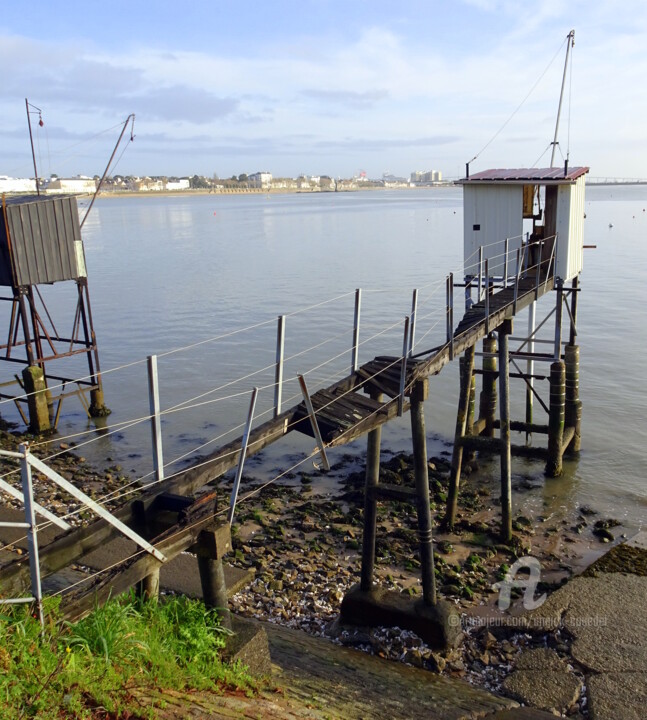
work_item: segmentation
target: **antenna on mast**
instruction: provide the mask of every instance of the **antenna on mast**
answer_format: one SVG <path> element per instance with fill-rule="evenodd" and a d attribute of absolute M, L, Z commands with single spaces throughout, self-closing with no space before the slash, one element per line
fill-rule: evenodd
<path fill-rule="evenodd" d="M 34 147 L 32 128 L 30 115 L 38 113 L 39 119 L 39 125 L 41 128 L 44 124 L 42 117 L 42 110 L 28 102 L 28 98 L 25 98 L 25 102 L 31 148 L 34 169 L 36 189 L 37 195 L 40 196 L 40 191 L 38 174 L 36 162 L 36 157 Z"/>
<path fill-rule="evenodd" d="M 552 150 L 550 168 L 554 167 L 554 162 L 556 150 L 558 143 L 557 139 L 564 91 L 568 64 L 570 51 L 574 44 L 574 39 L 575 31 L 571 30 L 567 36 L 567 43 L 565 61 L 561 88 L 556 123 L 554 137 L 552 143 Z M 566 160 L 566 168 L 567 166 L 568 160 Z"/>

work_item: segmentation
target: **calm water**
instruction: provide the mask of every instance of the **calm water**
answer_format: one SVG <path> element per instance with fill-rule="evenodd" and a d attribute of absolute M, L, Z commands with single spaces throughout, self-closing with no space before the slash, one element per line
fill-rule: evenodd
<path fill-rule="evenodd" d="M 261 387 L 256 415 L 265 420 L 272 406 L 277 314 L 287 314 L 284 407 L 298 399 L 297 372 L 306 373 L 311 391 L 349 372 L 355 288 L 363 288 L 360 361 L 401 352 L 403 319 L 410 310 L 412 289 L 419 288 L 418 350 L 438 344 L 444 336 L 444 277 L 450 270 L 462 274 L 462 192 L 449 189 L 309 195 L 235 196 L 99 199 L 85 225 L 84 236 L 92 302 L 111 426 L 148 414 L 145 357 L 158 353 L 162 409 L 180 407 L 163 418 L 164 462 L 178 459 L 166 472 L 182 468 L 192 454 L 208 452 L 241 433 L 252 386 Z M 579 307 L 580 381 L 584 408 L 581 458 L 567 464 L 563 478 L 545 481 L 540 463 L 514 461 L 515 478 L 528 478 L 537 489 L 514 497 L 518 507 L 557 513 L 580 502 L 623 520 L 632 529 L 641 525 L 647 508 L 647 430 L 643 364 L 647 343 L 643 309 L 647 301 L 647 188 L 588 188 L 585 243 L 598 246 L 586 252 Z M 150 471 L 150 429 L 144 422 L 99 438 L 93 433 L 77 437 L 86 457 L 102 463 L 107 456 L 140 475 Z M 426 414 L 431 453 L 446 450 L 455 422 L 458 380 L 456 362 L 433 380 Z M 270 479 L 313 448 L 313 440 L 297 435 L 286 438 L 252 464 L 255 474 Z M 44 292 L 61 333 L 73 320 L 73 286 L 58 285 Z M 61 437 L 90 429 L 77 399 L 68 399 L 59 429 Z M 387 426 L 382 443 L 390 449 L 410 449 L 408 417 Z M 522 417 L 523 388 L 513 385 L 513 417 Z M 538 304 L 538 319 L 542 319 L 553 307 L 552 295 Z M 514 334 L 522 335 L 527 323 L 522 315 Z M 9 405 L 2 405 L 5 418 L 16 418 Z M 352 445 L 361 454 L 365 440 Z M 496 478 L 496 462 L 487 470 Z M 545 338 L 554 336 L 550 321 Z"/>

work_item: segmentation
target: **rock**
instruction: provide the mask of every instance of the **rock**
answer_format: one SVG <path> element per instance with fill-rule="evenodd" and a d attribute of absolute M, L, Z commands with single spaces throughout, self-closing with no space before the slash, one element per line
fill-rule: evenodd
<path fill-rule="evenodd" d="M 518 701 L 550 712 L 565 713 L 576 703 L 580 696 L 581 690 L 581 681 L 574 675 L 563 670 L 516 670 L 504 680 L 503 685 L 505 692 Z"/>
<path fill-rule="evenodd" d="M 420 668 L 424 666 L 424 659 L 422 654 L 419 649 L 411 649 L 406 652 L 405 657 L 405 662 L 409 663 L 415 667 L 419 667 Z"/>
<path fill-rule="evenodd" d="M 566 672 L 567 668 L 566 663 L 559 657 L 555 651 L 549 648 L 534 648 L 536 649 L 525 650 L 520 653 L 515 663 L 515 670 L 550 670 Z"/>

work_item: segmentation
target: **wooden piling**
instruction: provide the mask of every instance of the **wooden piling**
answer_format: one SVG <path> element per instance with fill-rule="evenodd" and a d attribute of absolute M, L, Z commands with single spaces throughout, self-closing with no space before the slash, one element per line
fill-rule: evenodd
<path fill-rule="evenodd" d="M 50 421 L 49 408 L 47 400 L 47 390 L 43 371 L 41 367 L 32 365 L 25 368 L 22 372 L 23 385 L 25 392 L 28 396 L 27 400 L 29 415 L 29 429 L 31 433 L 38 435 L 51 429 Z"/>
<path fill-rule="evenodd" d="M 482 377 L 482 390 L 480 395 L 479 410 L 480 420 L 485 421 L 485 428 L 481 434 L 487 437 L 493 437 L 497 402 L 497 392 L 496 388 L 497 376 L 497 361 L 495 353 L 497 352 L 497 342 L 494 336 L 490 335 L 483 339 L 482 345 L 484 355 L 482 363 L 483 376 Z"/>
<path fill-rule="evenodd" d="M 512 538 L 511 476 L 510 406 L 509 379 L 509 347 L 508 336 L 512 331 L 512 320 L 503 322 L 499 330 L 499 383 L 500 401 L 499 408 L 500 430 L 501 502 L 501 538 L 503 542 L 509 542 Z"/>
<path fill-rule="evenodd" d="M 474 423 L 476 399 L 476 377 L 473 370 L 472 371 L 470 386 L 469 401 L 466 422 L 466 428 L 465 432 L 468 436 L 474 433 Z M 473 462 L 476 456 L 476 452 L 473 449 L 465 448 L 463 457 L 466 462 Z"/>
<path fill-rule="evenodd" d="M 568 453 L 576 453 L 580 451 L 581 443 L 581 432 L 582 404 L 579 398 L 579 346 L 571 344 L 566 346 L 565 351 L 565 427 L 574 427 L 574 434 L 573 438 L 567 447 Z"/>
<path fill-rule="evenodd" d="M 231 548 L 231 533 L 229 523 L 218 526 L 214 531 L 204 531 L 199 535 L 198 542 L 191 550 L 196 553 L 203 597 L 203 601 L 206 607 L 218 609 L 222 625 L 227 628 L 231 628 L 231 616 L 228 604 L 228 596 L 223 564 L 223 557 Z"/>
<path fill-rule="evenodd" d="M 227 628 L 231 628 L 231 616 L 228 604 L 228 597 L 222 558 L 215 559 L 208 557 L 201 557 L 200 554 L 197 558 L 204 604 L 208 608 L 213 608 L 218 609 L 222 625 Z"/>
<path fill-rule="evenodd" d="M 157 602 L 159 598 L 160 580 L 160 567 L 156 567 L 137 584 L 137 593 L 140 598 L 145 601 Z"/>
<path fill-rule="evenodd" d="M 362 591 L 367 592 L 371 590 L 373 583 L 375 556 L 377 509 L 377 500 L 371 489 L 378 486 L 379 481 L 380 461 L 381 425 L 368 432 L 367 443 L 367 454 L 365 484 L 364 515 L 364 522 L 362 552 L 361 579 L 360 586 Z M 380 392 L 371 393 L 371 398 L 381 402 L 382 396 Z"/>
<path fill-rule="evenodd" d="M 448 530 L 453 530 L 457 512 L 457 507 L 463 456 L 463 446 L 460 439 L 465 435 L 467 427 L 467 421 L 470 409 L 470 402 L 472 386 L 474 358 L 474 346 L 471 346 L 460 359 L 460 390 L 455 432 L 455 440 L 453 450 L 446 510 L 444 522 Z"/>
<path fill-rule="evenodd" d="M 434 570 L 434 562 L 432 538 L 432 525 L 429 498 L 428 464 L 424 412 L 424 402 L 428 393 L 428 379 L 416 381 L 411 392 L 411 406 L 410 410 L 417 504 L 418 528 L 423 596 L 424 605 L 436 605 L 437 600 Z"/>
<path fill-rule="evenodd" d="M 549 427 L 548 442 L 548 457 L 545 469 L 545 474 L 550 477 L 558 477 L 562 472 L 562 459 L 565 413 L 565 364 L 561 360 L 551 364 L 550 375 Z"/>

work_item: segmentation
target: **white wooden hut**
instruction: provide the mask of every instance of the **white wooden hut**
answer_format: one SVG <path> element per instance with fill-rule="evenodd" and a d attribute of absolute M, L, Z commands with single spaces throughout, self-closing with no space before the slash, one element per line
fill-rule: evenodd
<path fill-rule="evenodd" d="M 507 238 L 509 253 L 521 247 L 527 237 L 546 240 L 545 256 L 551 253 L 555 241 L 556 275 L 565 282 L 576 277 L 582 271 L 585 179 L 588 167 L 565 168 L 491 169 L 461 179 L 464 193 L 464 264 L 466 276 L 479 274 L 474 270 L 479 254 L 479 248 L 483 247 L 483 260 L 488 259 L 491 267 L 501 263 Z"/>

